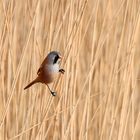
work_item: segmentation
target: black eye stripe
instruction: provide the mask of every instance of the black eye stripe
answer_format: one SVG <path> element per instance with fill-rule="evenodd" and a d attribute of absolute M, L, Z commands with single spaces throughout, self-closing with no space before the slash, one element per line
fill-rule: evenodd
<path fill-rule="evenodd" d="M 59 58 L 59 56 L 57 54 L 54 59 L 53 65 L 54 64 L 55 64 Z"/>

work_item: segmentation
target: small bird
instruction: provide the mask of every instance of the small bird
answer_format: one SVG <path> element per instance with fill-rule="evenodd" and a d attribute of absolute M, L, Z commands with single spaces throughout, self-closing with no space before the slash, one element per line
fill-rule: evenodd
<path fill-rule="evenodd" d="M 62 58 L 59 52 L 55 51 L 51 51 L 44 60 L 41 65 L 37 72 L 37 76 L 38 74 L 37 78 L 27 85 L 24 89 L 24 90 L 28 88 L 34 84 L 36 83 L 40 83 L 38 82 L 46 84 L 49 90 L 53 96 L 56 96 L 56 92 L 52 91 L 48 85 L 48 84 L 53 82 L 56 78 L 59 72 L 63 74 L 64 74 L 65 70 L 64 69 L 60 69 L 59 66 L 60 62 Z"/>

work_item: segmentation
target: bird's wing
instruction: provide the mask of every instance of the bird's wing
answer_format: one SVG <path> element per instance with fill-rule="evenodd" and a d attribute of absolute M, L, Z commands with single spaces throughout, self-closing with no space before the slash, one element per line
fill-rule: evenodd
<path fill-rule="evenodd" d="M 37 72 L 37 73 L 39 76 L 42 71 L 43 73 L 43 68 L 47 62 L 47 56 L 42 63 L 40 67 Z"/>
<path fill-rule="evenodd" d="M 39 76 L 41 72 L 43 67 L 41 66 L 43 65 L 41 65 L 37 72 L 37 73 Z"/>

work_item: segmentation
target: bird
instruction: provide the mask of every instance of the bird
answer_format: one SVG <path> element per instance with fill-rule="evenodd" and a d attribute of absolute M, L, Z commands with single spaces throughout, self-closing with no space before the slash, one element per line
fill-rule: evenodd
<path fill-rule="evenodd" d="M 60 53 L 61 52 L 55 51 L 51 51 L 46 57 L 42 63 L 40 67 L 37 72 L 37 77 L 30 83 L 24 88 L 24 90 L 27 89 L 33 85 L 37 83 L 39 83 L 46 84 L 50 92 L 53 96 L 56 96 L 56 92 L 52 91 L 49 86 L 48 84 L 53 83 L 56 78 L 58 74 L 59 73 L 60 73 L 64 74 L 65 70 L 64 69 L 60 69 L 59 66 L 62 59 L 62 57 Z"/>

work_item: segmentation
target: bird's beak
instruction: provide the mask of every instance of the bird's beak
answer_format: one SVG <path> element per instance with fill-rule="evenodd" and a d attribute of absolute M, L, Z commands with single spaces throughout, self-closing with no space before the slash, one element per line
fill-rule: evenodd
<path fill-rule="evenodd" d="M 62 56 L 59 56 L 59 59 L 62 59 Z"/>

